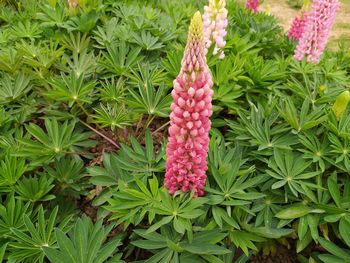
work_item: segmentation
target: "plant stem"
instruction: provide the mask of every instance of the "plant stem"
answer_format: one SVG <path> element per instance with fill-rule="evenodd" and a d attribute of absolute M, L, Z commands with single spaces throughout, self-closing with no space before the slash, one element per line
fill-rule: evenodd
<path fill-rule="evenodd" d="M 103 138 L 107 141 L 111 143 L 113 145 L 118 149 L 120 149 L 120 146 L 110 138 L 105 135 L 94 128 L 87 123 L 79 119 L 81 123 Z M 92 119 L 91 116 L 87 110 L 77 101 L 76 102 L 77 104 L 81 109 L 87 117 L 88 119 Z M 101 129 L 98 124 L 94 124 L 100 129 Z"/>
<path fill-rule="evenodd" d="M 120 146 L 114 141 L 113 140 L 102 133 L 100 132 L 99 131 L 88 124 L 81 120 L 80 121 L 81 123 L 87 127 L 100 136 L 113 145 L 118 149 L 120 149 Z"/>
<path fill-rule="evenodd" d="M 148 117 L 144 126 L 142 130 L 137 138 L 138 138 L 142 137 L 140 136 L 146 133 L 145 132 L 154 119 L 156 117 L 154 116 L 148 115 Z"/>
<path fill-rule="evenodd" d="M 161 130 L 170 124 L 170 121 L 167 122 L 154 131 L 152 132 L 152 136 L 153 135 Z"/>

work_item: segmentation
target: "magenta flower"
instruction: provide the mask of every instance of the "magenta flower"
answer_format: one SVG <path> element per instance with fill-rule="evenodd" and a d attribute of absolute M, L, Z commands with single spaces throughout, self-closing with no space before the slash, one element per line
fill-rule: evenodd
<path fill-rule="evenodd" d="M 165 186 L 171 194 L 179 190 L 184 192 L 189 191 L 194 191 L 195 195 L 200 196 L 204 194 L 203 187 L 205 185 L 207 166 L 207 158 L 209 139 L 209 131 L 211 126 L 210 117 L 212 113 L 212 106 L 211 102 L 212 98 L 213 90 L 211 89 L 213 84 L 210 71 L 206 63 L 204 44 L 202 18 L 200 13 L 196 12 L 192 19 L 190 24 L 187 43 L 182 61 L 182 67 L 178 76 L 174 81 L 174 87 L 172 92 L 173 102 L 171 106 L 169 137 L 166 154 L 167 154 L 165 182 Z"/>
<path fill-rule="evenodd" d="M 293 21 L 290 29 L 288 33 L 288 37 L 293 40 L 295 41 L 300 39 L 304 31 L 306 23 L 307 15 L 307 13 L 302 13 L 301 16 L 296 16 Z"/>
<path fill-rule="evenodd" d="M 250 9 L 254 12 L 258 12 L 259 2 L 259 0 L 247 0 L 246 3 L 245 7 L 246 9 Z"/>
<path fill-rule="evenodd" d="M 203 23 L 204 32 L 205 50 L 205 55 L 212 44 L 215 43 L 215 47 L 213 53 L 215 55 L 226 45 L 226 41 L 224 39 L 227 33 L 226 28 L 228 24 L 226 4 L 226 0 L 209 0 L 209 6 L 204 6 Z M 225 57 L 223 50 L 218 58 L 222 59 Z"/>
<path fill-rule="evenodd" d="M 311 7 L 311 11 L 307 16 L 305 28 L 296 48 L 294 56 L 296 59 L 301 60 L 306 57 L 308 62 L 318 63 L 326 45 L 334 22 L 339 5 L 339 0 L 314 0 Z"/>

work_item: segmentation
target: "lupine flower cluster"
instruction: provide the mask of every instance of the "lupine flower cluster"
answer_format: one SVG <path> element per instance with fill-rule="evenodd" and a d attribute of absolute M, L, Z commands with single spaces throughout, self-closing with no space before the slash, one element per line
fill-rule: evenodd
<path fill-rule="evenodd" d="M 200 196 L 204 194 L 203 187 L 206 181 L 207 159 L 209 140 L 209 131 L 211 126 L 210 117 L 212 113 L 212 104 L 211 104 L 213 92 L 212 87 L 213 84 L 210 71 L 206 63 L 202 18 L 201 14 L 197 12 L 192 19 L 190 24 L 187 43 L 182 61 L 182 67 L 179 74 L 175 80 L 172 93 L 173 101 L 171 107 L 169 137 L 166 153 L 167 157 L 166 165 L 165 186 L 172 195 L 178 190 L 185 191 L 194 191 L 195 195 Z"/>
<path fill-rule="evenodd" d="M 296 59 L 301 60 L 306 57 L 308 62 L 318 63 L 329 38 L 330 32 L 334 22 L 339 5 L 339 0 L 314 0 L 311 8 L 311 12 L 308 14 L 305 27 L 304 32 L 299 40 L 298 44 L 295 51 L 294 55 Z"/>
<path fill-rule="evenodd" d="M 288 37 L 293 40 L 295 41 L 300 39 L 304 31 L 306 24 L 307 17 L 307 13 L 302 13 L 301 16 L 296 16 L 293 21 L 290 29 L 288 33 Z"/>
<path fill-rule="evenodd" d="M 258 12 L 259 2 L 259 0 L 247 0 L 246 3 L 245 8 L 248 9 L 252 10 L 254 12 Z"/>
<path fill-rule="evenodd" d="M 219 50 L 223 48 L 226 44 L 224 39 L 227 33 L 226 28 L 228 23 L 227 16 L 227 9 L 225 8 L 226 4 L 226 0 L 209 0 L 209 5 L 204 7 L 203 22 L 204 33 L 205 47 L 205 55 L 214 41 L 215 47 L 213 53 L 215 56 Z M 223 59 L 225 55 L 223 51 L 222 51 L 219 58 Z"/>

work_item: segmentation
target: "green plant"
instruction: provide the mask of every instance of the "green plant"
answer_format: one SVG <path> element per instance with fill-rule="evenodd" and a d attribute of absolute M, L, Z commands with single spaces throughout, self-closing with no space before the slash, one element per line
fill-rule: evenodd
<path fill-rule="evenodd" d="M 20 140 L 21 147 L 18 155 L 27 157 L 32 159 L 32 165 L 35 165 L 50 162 L 55 158 L 58 158 L 70 153 L 78 153 L 81 151 L 81 147 L 90 147 L 94 145 L 93 141 L 88 139 L 92 133 L 74 131 L 75 125 L 74 123 L 64 122 L 63 124 L 59 124 L 56 120 L 52 120 L 45 119 L 45 125 L 47 132 L 46 134 L 38 125 L 32 123 L 27 126 L 27 130 L 32 137 L 37 140 L 32 140 L 28 138 L 24 138 Z M 34 159 L 32 153 L 36 154 Z"/>
<path fill-rule="evenodd" d="M 111 262 L 120 263 L 125 261 L 120 260 L 121 254 L 114 255 L 117 247 L 121 245 L 121 239 L 115 236 L 113 240 L 109 240 L 107 244 L 104 244 L 108 234 L 113 229 L 113 224 L 105 228 L 100 221 L 95 224 L 94 225 L 88 217 L 84 217 L 77 220 L 77 221 L 68 235 L 60 229 L 56 229 L 55 234 L 57 241 L 57 249 L 49 246 L 44 247 L 43 250 L 51 262 L 56 263 L 64 262 L 87 263 L 94 263 Z"/>
<path fill-rule="evenodd" d="M 12 234 L 15 241 L 9 244 L 11 253 L 10 252 L 9 260 L 22 260 L 30 258 L 34 262 L 44 262 L 45 255 L 43 250 L 45 247 L 49 247 L 54 246 L 56 242 L 56 238 L 54 235 L 54 226 L 60 227 L 61 231 L 68 231 L 67 225 L 72 217 L 67 218 L 58 225 L 56 219 L 58 211 L 58 207 L 53 209 L 50 215 L 46 220 L 45 213 L 42 207 L 40 207 L 38 213 L 38 220 L 35 224 L 27 215 L 23 215 L 23 219 L 25 227 L 25 229 L 21 230 L 15 228 L 11 229 Z"/>
<path fill-rule="evenodd" d="M 293 59 L 295 43 L 289 40 L 275 17 L 264 12 L 254 13 L 247 11 L 240 1 L 227 1 L 228 21 L 224 60 L 212 55 L 214 47 L 209 48 L 206 58 L 213 80 L 212 116 L 204 197 L 196 197 L 191 193 L 168 194 L 163 184 L 166 168 L 166 147 L 169 123 L 168 119 L 172 100 L 171 89 L 181 67 L 190 57 L 183 59 L 189 21 L 196 10 L 202 10 L 207 1 L 175 0 L 148 1 L 78 0 L 78 7 L 70 6 L 67 1 L 45 0 L 7 0 L 0 3 L 0 262 L 18 263 L 47 262 L 205 262 L 218 263 L 260 261 L 261 257 L 273 262 L 280 258 L 301 262 L 347 262 L 350 254 L 350 180 L 350 109 L 345 100 L 338 100 L 349 90 L 350 70 L 349 51 L 340 45 L 339 51 L 327 50 L 317 65 Z"/>

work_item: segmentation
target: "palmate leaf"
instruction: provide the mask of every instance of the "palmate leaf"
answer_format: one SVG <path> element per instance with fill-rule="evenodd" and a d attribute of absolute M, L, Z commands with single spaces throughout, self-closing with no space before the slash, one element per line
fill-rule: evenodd
<path fill-rule="evenodd" d="M 110 45 L 118 39 L 118 35 L 116 32 L 116 28 L 121 25 L 118 23 L 118 19 L 115 17 L 113 17 L 105 23 L 103 27 L 97 26 L 97 30 L 94 31 L 94 38 L 97 42 L 98 43 L 97 47 L 102 49 L 108 47 L 106 46 Z"/>
<path fill-rule="evenodd" d="M 33 166 L 51 162 L 55 158 L 61 157 L 67 153 L 74 153 L 78 154 L 82 149 L 82 147 L 90 147 L 95 145 L 96 143 L 89 139 L 92 134 L 89 132 L 83 132 L 75 128 L 75 123 L 67 121 L 63 123 L 59 123 L 54 118 L 53 120 L 45 119 L 45 125 L 47 132 L 46 134 L 38 125 L 31 123 L 26 127 L 29 135 L 35 139 L 35 140 L 27 138 L 18 139 L 20 144 L 20 148 L 17 155 L 26 157 L 31 160 L 31 164 Z"/>
<path fill-rule="evenodd" d="M 63 73 L 60 79 L 55 79 L 49 80 L 49 84 L 53 85 L 51 90 L 50 88 L 46 93 L 47 96 L 53 99 L 66 102 L 71 108 L 74 103 L 82 104 L 87 103 L 91 103 L 91 97 L 93 93 L 95 85 L 95 81 L 85 81 L 85 75 L 80 71 L 81 75 L 76 75 L 73 70 L 70 75 L 64 75 Z"/>
<path fill-rule="evenodd" d="M 0 186 L 10 186 L 16 184 L 16 183 L 23 175 L 27 170 L 27 166 L 24 159 L 13 157 L 15 156 L 7 155 L 0 163 Z"/>
<path fill-rule="evenodd" d="M 39 38 L 42 32 L 39 24 L 34 22 L 30 22 L 28 19 L 26 22 L 20 22 L 15 25 L 12 27 L 13 33 L 17 38 L 30 38 L 28 39 L 34 40 L 35 38 Z"/>
<path fill-rule="evenodd" d="M 128 79 L 127 83 L 131 85 L 132 86 L 136 86 L 141 83 L 145 84 L 150 83 L 155 86 L 159 86 L 163 83 L 165 79 L 167 74 L 161 69 L 158 66 L 152 65 L 148 63 L 138 63 L 138 67 L 134 69 L 132 69 L 125 75 L 129 78 Z"/>
<path fill-rule="evenodd" d="M 283 150 L 274 149 L 274 157 L 270 159 L 268 165 L 271 170 L 266 170 L 267 174 L 273 178 L 275 178 L 271 180 L 274 182 L 271 187 L 273 189 L 277 189 L 283 187 L 286 189 L 290 189 L 291 193 L 297 197 L 299 193 L 307 195 L 312 192 L 308 190 L 311 188 L 316 188 L 318 187 L 307 180 L 315 177 L 322 172 L 318 171 L 308 171 L 311 163 L 311 161 L 305 162 L 302 156 L 293 152 L 289 150 L 281 151 Z M 286 191 L 285 197 L 288 199 Z M 310 199 L 315 199 L 312 195 Z"/>
<path fill-rule="evenodd" d="M 90 36 L 89 38 L 87 34 L 81 34 L 81 32 L 73 33 L 72 31 L 69 35 L 65 35 L 62 41 L 63 45 L 74 53 L 79 54 L 84 52 L 86 53 L 90 45 Z"/>
<path fill-rule="evenodd" d="M 249 255 L 249 249 L 256 250 L 258 250 L 254 243 L 255 242 L 262 242 L 266 240 L 266 239 L 260 236 L 256 235 L 256 233 L 250 233 L 246 231 L 238 230 L 230 230 L 228 236 L 235 246 L 241 248 L 243 252 L 247 255 Z"/>
<path fill-rule="evenodd" d="M 131 147 L 123 143 L 119 152 L 116 158 L 116 161 L 121 169 L 131 172 L 134 174 L 142 174 L 147 176 L 151 176 L 155 173 L 164 171 L 164 162 L 163 157 L 165 153 L 165 148 L 163 147 L 158 151 L 160 152 L 155 152 L 154 148 L 153 141 L 151 134 L 149 130 L 147 130 L 145 136 L 145 147 L 142 147 L 138 141 L 133 137 L 129 139 L 131 143 Z"/>
<path fill-rule="evenodd" d="M 10 73 L 15 73 L 21 70 L 22 62 L 23 59 L 21 53 L 16 50 L 12 48 L 3 48 L 0 52 L 0 70 Z"/>
<path fill-rule="evenodd" d="M 120 167 L 115 154 L 111 154 L 103 153 L 103 167 L 97 166 L 92 166 L 87 168 L 88 172 L 88 176 L 91 176 L 90 180 L 94 185 L 103 186 L 114 186 L 118 184 L 119 179 L 129 184 L 131 182 L 135 180 L 134 176 L 128 172 L 123 171 Z"/>
<path fill-rule="evenodd" d="M 303 157 L 306 159 L 311 159 L 314 163 L 318 163 L 318 164 L 322 171 L 324 171 L 327 163 L 326 161 L 330 154 L 330 150 L 329 143 L 327 139 L 319 140 L 321 139 L 317 138 L 315 134 L 311 132 L 306 132 L 302 134 L 304 135 L 299 134 L 299 141 L 303 144 L 304 148 L 301 148 L 298 150 L 304 153 Z"/>
<path fill-rule="evenodd" d="M 53 183 L 52 185 L 54 179 L 52 178 L 48 178 L 47 176 L 41 175 L 40 176 L 36 175 L 37 176 L 23 178 L 22 180 L 18 181 L 16 185 L 14 187 L 15 192 L 19 195 L 18 198 L 27 201 L 33 202 L 43 201 L 47 201 L 51 200 L 55 198 L 55 196 L 49 193 L 54 186 Z"/>
<path fill-rule="evenodd" d="M 74 31 L 79 31 L 85 33 L 89 32 L 93 29 L 94 29 L 99 18 L 99 13 L 95 10 L 89 13 L 83 13 L 82 15 L 73 17 L 71 19 L 64 23 L 62 27 L 66 28 L 69 32 Z"/>
<path fill-rule="evenodd" d="M 105 102 L 119 103 L 123 101 L 124 101 L 125 95 L 125 81 L 121 78 L 120 77 L 117 81 L 114 77 L 110 81 L 108 80 L 104 80 L 106 81 L 100 83 L 101 87 L 98 88 L 99 94 L 100 99 Z"/>
<path fill-rule="evenodd" d="M 155 231 L 162 226 L 166 225 L 171 223 L 175 231 L 181 234 L 187 232 L 189 236 L 192 236 L 192 225 L 191 220 L 194 220 L 204 214 L 203 205 L 209 201 L 207 198 L 202 197 L 198 197 L 194 199 L 192 194 L 190 195 L 181 193 L 177 195 L 171 196 L 163 189 L 160 193 L 161 198 L 160 201 L 156 201 L 154 207 L 151 208 L 151 211 L 158 215 L 162 216 L 162 219 L 155 223 L 155 224 L 148 228 L 146 232 L 147 234 Z"/>
<path fill-rule="evenodd" d="M 167 117 L 170 110 L 170 105 L 172 100 L 171 95 L 166 93 L 168 89 L 163 83 L 157 88 L 151 84 L 150 80 L 145 83 L 138 83 L 138 89 L 134 90 L 135 89 L 129 89 L 131 96 L 126 102 L 129 106 L 133 108 L 137 113 L 152 115 L 162 117 Z"/>
<path fill-rule="evenodd" d="M 219 259 L 218 255 L 224 255 L 232 252 L 221 245 L 221 241 L 225 238 L 226 234 L 222 233 L 217 229 L 201 231 L 193 234 L 193 241 L 187 240 L 184 235 L 179 234 L 169 227 L 162 227 L 160 233 L 161 234 L 155 232 L 149 233 L 145 230 L 135 230 L 135 233 L 144 239 L 137 240 L 130 242 L 135 246 L 152 251 L 155 254 L 146 261 L 150 263 L 172 262 L 176 263 L 189 262 L 207 262 L 224 263 Z M 189 259 L 189 261 L 185 260 Z"/>
<path fill-rule="evenodd" d="M 305 99 L 301 107 L 300 111 L 295 107 L 293 100 L 289 97 L 282 99 L 281 106 L 279 107 L 279 111 L 281 115 L 297 133 L 310 129 L 318 125 L 327 120 L 328 117 L 325 110 L 325 106 L 313 107 L 310 108 L 311 102 L 307 99 Z"/>
<path fill-rule="evenodd" d="M 245 164 L 247 160 L 242 159 L 242 149 L 238 147 L 234 148 L 228 147 L 225 146 L 224 142 L 221 143 L 213 138 L 211 142 L 211 146 L 209 154 L 209 171 L 212 176 L 209 180 L 211 185 L 205 188 L 208 193 L 210 208 L 215 223 L 221 228 L 227 227 L 227 225 L 233 228 L 240 229 L 240 227 L 237 221 L 232 214 L 232 208 L 237 207 L 244 207 L 252 203 L 253 200 L 257 200 L 263 198 L 265 195 L 256 191 L 254 188 L 268 179 L 264 176 L 251 176 L 255 169 L 255 166 L 246 166 Z M 227 207 L 226 209 L 219 207 L 221 206 Z"/>
<path fill-rule="evenodd" d="M 272 149 L 291 149 L 291 146 L 297 143 L 297 141 L 292 134 L 285 132 L 290 129 L 285 123 L 277 123 L 278 114 L 274 111 L 273 111 L 267 115 L 262 105 L 255 106 L 254 104 L 250 104 L 251 108 L 250 114 L 243 111 L 239 111 L 240 121 L 238 123 L 234 121 L 228 120 L 228 125 L 231 129 L 233 134 L 235 134 L 235 139 L 244 142 L 249 142 L 248 145 L 254 147 L 258 146 L 257 150 L 263 154 L 272 154 Z"/>
<path fill-rule="evenodd" d="M 97 65 L 96 60 L 96 59 L 93 53 L 89 53 L 85 50 L 78 53 L 74 51 L 71 57 L 66 55 L 64 57 L 68 65 L 64 65 L 62 69 L 63 70 L 68 73 L 73 71 L 78 78 L 82 75 L 86 77 L 90 77 L 93 73 L 95 73 Z"/>
<path fill-rule="evenodd" d="M 85 175 L 84 172 L 85 172 L 84 163 L 80 158 L 65 157 L 55 162 L 55 167 L 49 165 L 45 166 L 45 172 L 50 176 L 57 181 L 56 186 L 60 191 L 60 195 L 64 194 L 63 191 L 68 191 L 68 194 L 73 194 L 71 192 L 75 193 L 76 190 L 79 194 L 86 185 L 82 181 Z"/>
<path fill-rule="evenodd" d="M 143 49 L 150 51 L 160 49 L 164 46 L 163 43 L 159 42 L 159 37 L 156 37 L 151 34 L 151 33 L 144 30 L 141 33 L 141 35 L 137 34 L 134 32 L 132 32 L 133 40 L 132 42 L 135 43 Z"/>
<path fill-rule="evenodd" d="M 2 79 L 0 81 L 0 102 L 1 104 L 15 101 L 26 95 L 32 88 L 32 84 L 30 83 L 31 77 L 22 72 L 17 75 L 15 79 L 12 79 L 8 74 L 4 75 Z"/>
<path fill-rule="evenodd" d="M 106 127 L 110 127 L 113 132 L 117 128 L 122 128 L 128 126 L 132 124 L 132 119 L 128 110 L 122 105 L 116 105 L 106 104 L 106 106 L 102 105 L 101 103 L 99 108 L 95 108 L 95 113 L 96 114 L 92 115 L 94 119 L 94 122 L 99 124 L 102 128 Z"/>
<path fill-rule="evenodd" d="M 66 14 L 64 6 L 59 4 L 54 7 L 41 3 L 40 6 L 41 12 L 37 12 L 37 19 L 41 21 L 41 26 L 44 27 L 55 27 L 53 26 L 59 27 L 59 28 L 63 26 L 66 19 Z"/>
<path fill-rule="evenodd" d="M 30 67 L 33 74 L 38 78 L 42 80 L 46 78 L 51 75 L 50 69 L 52 69 L 55 62 L 59 60 L 63 53 L 63 47 L 60 47 L 58 42 L 53 40 L 46 41 L 42 41 L 38 44 L 31 42 L 30 43 L 24 40 L 23 39 L 18 47 L 18 49 L 23 56 L 23 63 Z"/>
<path fill-rule="evenodd" d="M 148 214 L 148 222 L 152 223 L 155 217 L 155 213 L 152 208 L 156 206 L 161 197 L 159 189 L 159 183 L 157 177 L 154 176 L 151 180 L 150 178 L 147 183 L 143 183 L 140 179 L 135 179 L 134 182 L 127 182 L 120 180 L 118 186 L 118 191 L 112 191 L 111 196 L 108 200 L 108 204 L 105 208 L 113 213 L 111 218 L 118 219 L 117 224 L 123 223 L 125 229 L 131 224 L 138 225 Z"/>
<path fill-rule="evenodd" d="M 45 256 L 43 248 L 47 247 L 51 247 L 55 246 L 56 240 L 54 233 L 54 226 L 58 227 L 61 231 L 66 232 L 70 229 L 67 226 L 72 217 L 71 215 L 58 224 L 56 219 L 58 211 L 58 207 L 54 208 L 50 214 L 48 218 L 45 218 L 45 213 L 42 207 L 40 207 L 38 213 L 38 217 L 36 222 L 32 221 L 27 215 L 23 215 L 25 230 L 20 230 L 15 228 L 11 228 L 12 233 L 14 242 L 9 243 L 10 249 L 10 253 L 9 260 L 19 260 L 30 259 L 32 263 L 36 262 L 43 263 Z"/>
<path fill-rule="evenodd" d="M 114 74 L 118 76 L 124 75 L 139 62 L 143 60 L 143 58 L 140 54 L 141 48 L 136 48 L 131 46 L 127 44 L 123 41 L 119 43 L 114 43 L 107 46 L 107 52 L 102 52 L 102 59 L 100 59 L 99 64 L 110 74 Z"/>
<path fill-rule="evenodd" d="M 16 200 L 13 194 L 8 194 L 6 200 L 1 201 L 0 208 L 0 236 L 3 237 L 10 236 L 12 228 L 20 230 L 24 230 L 24 226 L 23 215 L 28 215 L 26 216 L 31 217 L 32 213 L 31 207 L 29 202 L 25 203 L 21 200 Z"/>
<path fill-rule="evenodd" d="M 58 248 L 48 247 L 44 247 L 43 250 L 52 263 L 102 263 L 106 262 L 121 263 L 125 261 L 120 260 L 120 255 L 115 255 L 118 246 L 122 245 L 120 237 L 115 237 L 107 242 L 106 241 L 107 236 L 113 228 L 113 223 L 107 227 L 102 226 L 102 221 L 99 221 L 94 225 L 88 217 L 85 216 L 79 219 L 78 219 L 68 236 L 60 229 L 56 229 L 55 233 L 56 235 Z"/>
<path fill-rule="evenodd" d="M 179 73 L 181 68 L 181 62 L 183 55 L 183 48 L 178 48 L 173 48 L 175 49 L 168 52 L 167 53 L 167 57 L 163 59 L 162 60 L 162 65 L 166 70 L 168 74 L 168 80 L 167 85 L 171 86 L 173 81 Z"/>

